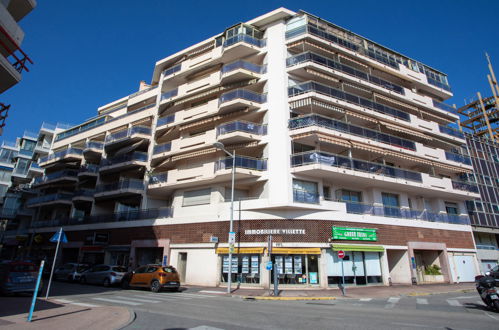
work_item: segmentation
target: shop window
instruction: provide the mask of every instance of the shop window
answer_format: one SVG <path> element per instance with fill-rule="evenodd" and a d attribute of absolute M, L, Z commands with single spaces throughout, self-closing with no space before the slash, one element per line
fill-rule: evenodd
<path fill-rule="evenodd" d="M 458 210 L 458 206 L 457 203 L 447 202 L 445 202 L 446 213 L 449 214 L 453 215 L 457 215 L 459 214 Z"/>
<path fill-rule="evenodd" d="M 260 283 L 260 256 L 251 254 L 240 254 L 238 255 L 232 255 L 232 269 L 231 273 L 232 277 L 232 283 L 243 283 L 256 284 Z M 222 275 L 221 282 L 228 282 L 229 260 L 229 255 L 222 255 Z"/>
<path fill-rule="evenodd" d="M 272 283 L 274 282 L 274 271 L 278 271 L 278 280 L 280 284 L 304 284 L 318 285 L 319 283 L 318 255 L 304 255 L 300 254 L 298 255 L 273 255 L 272 260 L 274 264 L 274 267 L 271 273 Z"/>
<path fill-rule="evenodd" d="M 358 285 L 377 284 L 382 283 L 382 279 L 380 257 L 380 253 L 378 252 L 345 251 L 345 258 L 342 260 L 338 258 L 336 251 L 328 251 L 326 257 L 328 284 L 335 286 L 342 283 L 342 273 L 345 279 L 345 284 Z"/>
<path fill-rule="evenodd" d="M 395 194 L 389 193 L 382 193 L 382 200 L 384 212 L 384 215 L 390 217 L 399 217 L 401 216 L 400 211 L 399 196 Z"/>
<path fill-rule="evenodd" d="M 183 206 L 190 206 L 197 205 L 210 204 L 211 194 L 211 188 L 204 188 L 206 189 L 201 189 L 197 190 L 189 191 L 184 192 L 183 197 Z"/>

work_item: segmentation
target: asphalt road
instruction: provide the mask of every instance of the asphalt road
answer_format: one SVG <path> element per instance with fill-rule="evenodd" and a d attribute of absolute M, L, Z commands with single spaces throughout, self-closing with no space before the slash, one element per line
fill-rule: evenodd
<path fill-rule="evenodd" d="M 379 299 L 340 299 L 328 301 L 254 301 L 214 294 L 196 289 L 189 289 L 182 292 L 163 292 L 154 294 L 146 290 L 122 290 L 118 288 L 108 289 L 96 286 L 64 283 L 55 283 L 52 298 L 62 302 L 89 307 L 107 305 L 128 307 L 136 313 L 136 319 L 125 329 L 317 329 L 453 329 L 458 330 L 499 329 L 499 314 L 486 309 L 476 293 L 457 293 L 412 297 L 404 296 Z"/>

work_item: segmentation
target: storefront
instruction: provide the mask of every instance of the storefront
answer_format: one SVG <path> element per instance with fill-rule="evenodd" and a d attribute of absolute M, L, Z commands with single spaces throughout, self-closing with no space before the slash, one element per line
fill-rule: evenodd
<path fill-rule="evenodd" d="M 258 247 L 254 248 L 236 248 L 232 256 L 232 265 L 231 278 L 232 283 L 251 284 L 260 284 L 261 278 L 261 262 L 264 251 L 264 247 Z M 220 279 L 221 283 L 228 283 L 229 263 L 229 248 L 218 248 L 216 252 L 221 257 L 221 275 Z"/>
<path fill-rule="evenodd" d="M 277 271 L 279 284 L 302 285 L 319 285 L 319 264 L 321 252 L 320 248 L 273 248 L 271 259 L 274 266 L 271 275 L 271 283 L 274 283 L 274 271 Z"/>

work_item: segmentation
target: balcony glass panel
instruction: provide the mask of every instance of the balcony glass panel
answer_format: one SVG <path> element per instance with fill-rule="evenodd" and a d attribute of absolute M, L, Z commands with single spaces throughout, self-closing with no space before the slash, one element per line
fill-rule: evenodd
<path fill-rule="evenodd" d="M 82 190 L 78 190 L 74 193 L 74 197 L 93 197 L 93 196 L 95 193 L 95 189 L 80 189 Z"/>
<path fill-rule="evenodd" d="M 472 165 L 471 159 L 470 157 L 459 154 L 448 152 L 446 150 L 445 155 L 447 160 L 450 160 L 468 165 Z"/>
<path fill-rule="evenodd" d="M 171 149 L 171 144 L 169 141 L 168 143 L 160 144 L 162 145 L 157 145 L 154 147 L 153 154 L 157 154 L 170 151 Z"/>
<path fill-rule="evenodd" d="M 161 100 L 168 99 L 174 97 L 178 95 L 178 89 L 174 89 L 161 94 Z"/>
<path fill-rule="evenodd" d="M 259 73 L 259 74 L 264 73 L 265 66 L 262 66 L 245 61 L 241 60 L 240 60 L 227 64 L 222 67 L 221 72 L 223 74 L 239 69 L 244 69 L 250 71 L 250 72 Z"/>
<path fill-rule="evenodd" d="M 442 110 L 447 111 L 453 113 L 457 110 L 453 107 L 447 104 L 442 102 L 438 102 L 438 101 L 432 99 L 433 105 L 433 106 Z"/>
<path fill-rule="evenodd" d="M 240 131 L 260 135 L 267 135 L 267 125 L 261 125 L 243 121 L 236 121 L 221 125 L 216 128 L 216 135 L 218 136 L 224 134 L 230 133 L 236 131 Z"/>
<path fill-rule="evenodd" d="M 28 199 L 26 205 L 29 206 L 37 204 L 43 203 L 60 200 L 64 200 L 69 201 L 71 200 L 73 195 L 72 194 L 60 193 L 53 193 L 55 194 L 50 194 L 43 196 Z"/>
<path fill-rule="evenodd" d="M 263 47 L 267 44 L 266 43 L 264 39 L 258 39 L 253 37 L 246 34 L 240 33 L 228 38 L 224 41 L 223 46 L 225 48 L 233 45 L 237 43 L 242 42 L 255 46 L 259 47 Z"/>
<path fill-rule="evenodd" d="M 167 172 L 163 172 L 165 173 L 158 173 L 152 174 L 149 178 L 149 185 L 161 183 L 167 182 L 168 178 L 168 176 Z"/>
<path fill-rule="evenodd" d="M 105 144 L 128 138 L 134 134 L 138 134 L 151 135 L 151 130 L 149 127 L 141 126 L 133 126 L 135 127 L 131 127 L 126 130 L 120 131 L 116 133 L 106 136 L 105 140 Z"/>
<path fill-rule="evenodd" d="M 165 117 L 158 118 L 157 123 L 157 127 L 168 124 L 174 122 L 175 118 L 175 115 L 173 114 Z"/>
<path fill-rule="evenodd" d="M 129 189 L 142 190 L 144 189 L 144 184 L 143 180 L 135 179 L 121 179 L 120 181 L 108 184 L 100 184 L 96 186 L 95 192 L 98 193 L 107 192 L 125 189 Z"/>
<path fill-rule="evenodd" d="M 478 186 L 476 184 L 469 182 L 456 181 L 452 181 L 452 185 L 453 189 L 454 189 L 471 192 L 476 193 L 478 194 L 479 192 Z"/>
<path fill-rule="evenodd" d="M 81 155 L 83 154 L 83 150 L 81 149 L 70 148 L 65 150 L 57 152 L 51 155 L 46 156 L 39 159 L 39 163 L 43 163 L 54 159 L 61 158 L 62 158 L 68 155 Z"/>
<path fill-rule="evenodd" d="M 375 111 L 393 116 L 409 122 L 410 118 L 409 114 L 404 112 L 370 100 L 348 93 L 311 81 L 307 82 L 301 83 L 288 88 L 288 96 L 291 97 L 303 94 L 309 92 L 314 92 L 356 104 L 371 109 Z"/>
<path fill-rule="evenodd" d="M 101 167 L 104 166 L 108 166 L 126 162 L 135 161 L 147 162 L 148 160 L 148 154 L 144 152 L 133 152 L 133 153 L 122 155 L 101 160 Z"/>
<path fill-rule="evenodd" d="M 92 141 L 88 141 L 90 142 L 87 142 L 85 147 L 88 149 L 95 149 L 102 150 L 104 145 L 102 142 Z"/>
<path fill-rule="evenodd" d="M 313 204 L 319 204 L 319 195 L 315 193 L 314 193 L 304 190 L 293 189 L 293 198 L 294 202 L 308 203 Z"/>
<path fill-rule="evenodd" d="M 463 139 L 465 138 L 464 134 L 460 131 L 451 127 L 439 125 L 439 129 L 441 133 L 442 133 L 456 137 Z"/>
<path fill-rule="evenodd" d="M 254 170 L 263 171 L 267 169 L 267 161 L 264 159 L 260 159 L 241 156 L 236 155 L 235 164 L 235 168 L 241 168 Z M 219 160 L 215 164 L 215 172 L 219 170 L 230 169 L 232 168 L 233 160 L 231 157 Z"/>
<path fill-rule="evenodd" d="M 448 84 L 440 82 L 426 74 L 429 85 L 430 84 L 445 90 L 449 92 L 451 92 L 451 88 Z"/>
<path fill-rule="evenodd" d="M 179 64 L 174 66 L 166 69 L 163 72 L 164 77 L 170 76 L 171 75 L 175 73 L 180 71 L 181 69 L 182 64 L 181 63 Z"/>
<path fill-rule="evenodd" d="M 79 169 L 79 173 L 89 172 L 92 173 L 98 173 L 100 166 L 96 164 L 85 164 Z"/>
<path fill-rule="evenodd" d="M 318 126 L 363 137 L 384 143 L 398 147 L 416 151 L 416 146 L 414 142 L 383 133 L 357 126 L 348 124 L 344 122 L 317 115 L 308 115 L 303 117 L 291 119 L 289 121 L 289 129 L 296 129 L 311 126 Z"/>
<path fill-rule="evenodd" d="M 262 103 L 266 102 L 266 94 L 261 94 L 244 89 L 236 89 L 231 91 L 230 91 L 221 95 L 219 99 L 219 104 L 230 101 L 236 99 L 244 99 L 249 101 L 258 103 Z"/>

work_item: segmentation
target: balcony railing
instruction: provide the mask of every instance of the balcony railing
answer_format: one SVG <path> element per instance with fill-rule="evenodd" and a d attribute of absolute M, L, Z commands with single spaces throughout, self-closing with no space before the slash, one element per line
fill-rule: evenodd
<path fill-rule="evenodd" d="M 442 110 L 447 111 L 453 113 L 457 110 L 453 107 L 445 103 L 436 101 L 437 100 L 432 99 L 433 105 L 433 106 Z"/>
<path fill-rule="evenodd" d="M 74 194 L 73 198 L 78 197 L 93 197 L 95 193 L 95 189 L 80 189 L 82 190 L 77 190 Z"/>
<path fill-rule="evenodd" d="M 468 165 L 472 165 L 471 159 L 470 157 L 459 154 L 454 153 L 445 151 L 445 155 L 447 160 L 449 160 L 461 163 Z"/>
<path fill-rule="evenodd" d="M 313 204 L 319 204 L 319 197 L 318 193 L 314 193 L 302 190 L 294 189 L 293 190 L 293 198 L 294 202 L 306 203 Z"/>
<path fill-rule="evenodd" d="M 2 35 L 2 39 L 0 41 L 0 46 L 2 54 L 7 54 L 3 55 L 16 71 L 20 73 L 20 74 L 24 71 L 29 72 L 29 68 L 27 67 L 27 63 L 33 64 L 33 62 L 23 50 L 19 47 L 17 42 L 11 37 L 10 33 L 0 26 L 0 34 Z"/>
<path fill-rule="evenodd" d="M 163 76 L 166 77 L 171 75 L 175 73 L 180 71 L 181 69 L 182 64 L 181 63 L 179 64 L 174 66 L 170 68 L 165 69 L 163 72 Z"/>
<path fill-rule="evenodd" d="M 263 66 L 255 64 L 242 60 L 237 60 L 237 61 L 227 64 L 222 67 L 221 72 L 223 74 L 239 69 L 244 69 L 254 73 L 262 74 L 266 72 L 266 66 Z"/>
<path fill-rule="evenodd" d="M 153 154 L 157 154 L 165 152 L 167 152 L 171 151 L 171 144 L 169 141 L 168 143 L 164 143 L 160 145 L 156 145 L 153 150 Z"/>
<path fill-rule="evenodd" d="M 75 217 L 71 218 L 57 219 L 41 221 L 35 221 L 31 223 L 33 228 L 51 227 L 55 226 L 59 227 L 62 226 L 81 225 L 85 224 L 106 223 L 129 221 L 152 219 L 171 217 L 172 215 L 172 208 L 163 208 L 161 209 L 155 209 L 139 210 L 115 213 L 82 217 L 78 218 Z"/>
<path fill-rule="evenodd" d="M 76 178 L 78 171 L 74 170 L 62 170 L 64 171 L 53 172 L 55 173 L 48 174 L 42 177 L 36 177 L 34 183 L 36 184 L 45 183 L 64 177 L 72 177 Z"/>
<path fill-rule="evenodd" d="M 178 95 L 178 89 L 174 89 L 161 94 L 161 100 L 168 99 L 174 97 Z"/>
<path fill-rule="evenodd" d="M 240 42 L 242 42 L 255 46 L 260 47 L 260 48 L 265 46 L 267 44 L 266 43 L 265 39 L 258 39 L 248 35 L 244 34 L 238 34 L 236 35 L 226 39 L 223 44 L 223 48 L 228 47 Z"/>
<path fill-rule="evenodd" d="M 54 159 L 61 158 L 62 158 L 69 155 L 77 155 L 79 156 L 83 154 L 83 150 L 81 149 L 70 148 L 65 150 L 57 152 L 51 155 L 46 156 L 39 159 L 39 163 L 43 163 Z"/>
<path fill-rule="evenodd" d="M 344 101 L 365 107 L 381 113 L 390 115 L 406 121 L 410 122 L 410 115 L 404 112 L 373 101 L 368 99 L 363 98 L 353 94 L 348 93 L 311 81 L 307 82 L 301 83 L 288 88 L 288 96 L 292 97 L 309 92 L 314 92 L 339 99 Z"/>
<path fill-rule="evenodd" d="M 95 193 L 101 193 L 127 189 L 143 190 L 144 188 L 144 184 L 143 180 L 135 179 L 120 179 L 120 181 L 108 184 L 100 184 L 96 186 Z"/>
<path fill-rule="evenodd" d="M 349 124 L 344 122 L 313 114 L 297 118 L 289 119 L 289 129 L 296 129 L 311 126 L 318 126 L 367 138 L 376 141 L 388 144 L 394 146 L 411 150 L 416 150 L 416 145 L 413 141 L 407 140 L 384 133 Z"/>
<path fill-rule="evenodd" d="M 289 58 L 286 60 L 287 68 L 302 63 L 307 62 L 311 62 L 319 64 L 335 70 L 337 70 L 352 76 L 359 78 L 377 85 L 405 96 L 404 88 L 385 80 L 353 68 L 349 66 L 335 61 L 326 57 L 321 56 L 311 52 L 304 52 L 306 53 L 299 54 Z"/>
<path fill-rule="evenodd" d="M 98 173 L 100 166 L 96 164 L 85 164 L 79 169 L 79 173 Z"/>
<path fill-rule="evenodd" d="M 158 173 L 152 174 L 149 178 L 149 185 L 161 183 L 167 182 L 168 178 L 168 173 L 166 172 L 162 173 Z"/>
<path fill-rule="evenodd" d="M 158 118 L 157 123 L 157 127 L 171 123 L 175 121 L 175 114 L 170 115 L 165 117 Z"/>
<path fill-rule="evenodd" d="M 478 249 L 485 250 L 499 250 L 499 247 L 498 249 L 495 245 L 483 244 L 476 244 L 476 248 Z"/>
<path fill-rule="evenodd" d="M 233 132 L 240 131 L 252 134 L 261 135 L 267 135 L 267 125 L 261 125 L 249 122 L 241 121 L 235 121 L 221 125 L 216 128 L 216 136 Z"/>
<path fill-rule="evenodd" d="M 151 135 L 151 130 L 149 127 L 141 126 L 134 126 L 124 130 L 120 131 L 116 133 L 106 136 L 105 141 L 106 144 L 114 142 L 128 138 L 135 134 Z"/>
<path fill-rule="evenodd" d="M 453 136 L 458 138 L 463 139 L 465 138 L 464 134 L 460 131 L 451 127 L 439 125 L 439 128 L 440 132 L 448 135 Z"/>
<path fill-rule="evenodd" d="M 479 191 L 478 187 L 476 184 L 468 182 L 456 181 L 452 181 L 452 185 L 453 189 L 470 192 L 477 193 L 478 195 Z"/>
<path fill-rule="evenodd" d="M 13 169 L 12 175 L 17 176 L 27 176 L 29 171 L 29 167 L 23 167 L 21 168 L 17 167 Z"/>
<path fill-rule="evenodd" d="M 32 198 L 27 200 L 26 204 L 27 206 L 31 206 L 37 204 L 45 203 L 55 201 L 71 201 L 71 200 L 73 196 L 72 194 L 62 193 L 53 193 L 55 194 L 50 194 L 38 197 Z"/>
<path fill-rule="evenodd" d="M 253 158 L 242 156 L 236 156 L 235 163 L 235 167 L 238 168 L 248 169 L 252 170 L 263 171 L 267 169 L 267 159 L 261 159 Z M 232 169 L 233 159 L 229 157 L 216 161 L 215 166 L 215 171 L 227 169 Z"/>
<path fill-rule="evenodd" d="M 236 89 L 231 91 L 230 91 L 221 95 L 219 99 L 219 104 L 237 99 L 244 99 L 252 102 L 261 103 L 265 103 L 267 100 L 266 94 L 262 94 L 251 91 L 244 89 Z"/>
<path fill-rule="evenodd" d="M 104 143 L 102 142 L 92 141 L 88 141 L 85 146 L 86 149 L 93 149 L 102 150 L 104 146 Z"/>
<path fill-rule="evenodd" d="M 436 80 L 428 76 L 428 74 L 426 75 L 427 77 L 428 83 L 435 86 L 445 90 L 449 92 L 451 92 L 451 88 L 450 86 L 446 84 Z"/>
<path fill-rule="evenodd" d="M 148 154 L 144 152 L 137 152 L 137 151 L 132 153 L 101 160 L 101 167 L 105 166 L 109 166 L 122 163 L 134 161 L 147 162 L 148 160 Z"/>
<path fill-rule="evenodd" d="M 391 217 L 408 219 L 421 220 L 425 221 L 457 224 L 470 225 L 470 218 L 466 215 L 461 215 L 442 213 L 432 213 L 425 210 L 417 210 L 405 208 L 388 206 L 376 205 L 371 204 L 345 201 L 347 213 L 356 214 L 364 214 L 376 216 Z"/>
<path fill-rule="evenodd" d="M 313 151 L 299 154 L 291 155 L 291 165 L 295 167 L 313 164 L 320 164 L 334 167 L 343 168 L 364 172 L 371 173 L 378 175 L 418 182 L 422 182 L 422 173 L 405 170 L 398 168 L 377 163 L 370 162 L 333 154 L 322 152 Z"/>
<path fill-rule="evenodd" d="M 159 86 L 152 86 L 150 87 L 145 89 L 134 93 L 130 95 L 129 94 L 129 99 L 133 98 L 140 95 L 155 89 Z"/>

